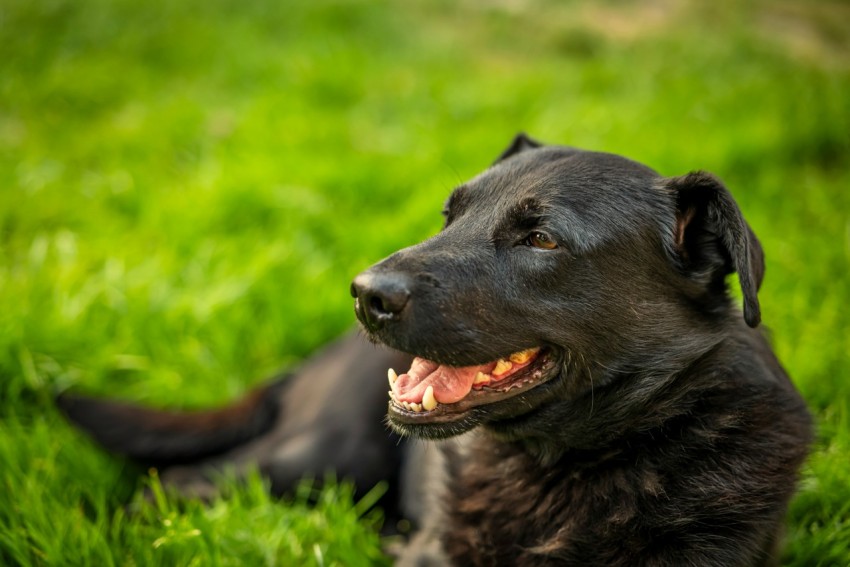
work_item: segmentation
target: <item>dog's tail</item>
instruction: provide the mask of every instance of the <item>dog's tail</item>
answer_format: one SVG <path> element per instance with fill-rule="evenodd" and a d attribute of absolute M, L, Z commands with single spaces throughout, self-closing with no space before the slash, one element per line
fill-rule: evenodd
<path fill-rule="evenodd" d="M 264 433 L 272 427 L 281 410 L 282 390 L 286 383 L 286 377 L 282 377 L 253 391 L 232 405 L 212 410 L 188 412 L 161 411 L 127 403 L 90 397 L 66 392 L 57 396 L 57 404 L 67 418 L 89 434 L 107 450 L 126 456 L 146 466 L 163 467 L 194 462 L 223 453 L 232 448 Z"/>

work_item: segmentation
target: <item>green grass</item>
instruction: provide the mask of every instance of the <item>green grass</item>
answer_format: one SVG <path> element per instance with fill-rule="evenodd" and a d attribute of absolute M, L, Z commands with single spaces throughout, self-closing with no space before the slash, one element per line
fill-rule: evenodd
<path fill-rule="evenodd" d="M 370 564 L 380 560 L 380 545 L 366 501 L 356 508 L 345 485 L 325 491 L 312 509 L 303 494 L 284 504 L 269 499 L 256 477 L 243 487 L 224 479 L 228 497 L 209 506 L 163 498 L 156 480 L 98 450 L 61 420 L 51 402 L 54 391 L 70 386 L 151 404 L 191 408 L 229 401 L 282 367 L 290 366 L 354 323 L 347 284 L 358 271 L 393 250 L 432 234 L 441 224 L 438 212 L 451 187 L 487 166 L 521 128 L 543 140 L 626 154 L 670 175 L 706 168 L 726 180 L 765 247 L 769 272 L 761 294 L 763 314 L 780 356 L 817 415 L 820 436 L 789 515 L 785 563 L 797 565 L 850 565 L 850 309 L 850 6 L 836 2 L 650 3 L 527 1 L 512 2 L 266 1 L 5 0 L 0 5 L 0 565 Z"/>

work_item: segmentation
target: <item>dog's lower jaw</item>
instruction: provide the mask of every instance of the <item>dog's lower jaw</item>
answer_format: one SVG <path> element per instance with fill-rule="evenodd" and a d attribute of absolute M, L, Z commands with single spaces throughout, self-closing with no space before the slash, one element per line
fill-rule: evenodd
<path fill-rule="evenodd" d="M 476 414 L 475 410 L 472 410 L 458 420 L 444 423 L 439 423 L 419 424 L 402 422 L 395 420 L 391 417 L 392 407 L 388 409 L 387 425 L 400 436 L 436 441 L 458 436 L 468 432 L 481 425 L 481 420 Z M 390 407 L 393 403 L 389 402 Z"/>
<path fill-rule="evenodd" d="M 537 427 L 523 424 L 535 422 L 535 416 L 546 409 L 549 403 L 557 403 L 554 392 L 559 388 L 554 382 L 562 379 L 559 375 L 546 384 L 539 385 L 539 392 L 530 391 L 526 394 L 535 393 L 535 400 L 523 403 L 524 411 L 510 411 L 499 408 L 486 406 L 472 409 L 459 419 L 442 423 L 412 423 L 393 420 L 391 401 L 386 422 L 396 433 L 402 436 L 436 441 L 458 436 L 477 428 L 484 430 L 497 441 L 509 443 L 519 443 L 525 446 L 528 453 L 545 462 L 556 460 L 572 447 L 559 438 L 546 438 L 539 435 Z M 543 389 L 549 390 L 541 397 Z"/>

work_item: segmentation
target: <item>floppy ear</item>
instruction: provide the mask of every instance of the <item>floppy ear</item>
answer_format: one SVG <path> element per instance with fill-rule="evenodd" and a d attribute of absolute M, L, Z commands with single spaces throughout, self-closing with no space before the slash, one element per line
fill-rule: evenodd
<path fill-rule="evenodd" d="M 677 207 L 677 218 L 674 233 L 675 247 L 684 268 L 696 277 L 708 278 L 711 283 L 722 281 L 724 276 L 732 272 L 738 273 L 744 301 L 744 317 L 749 327 L 756 327 L 760 321 L 760 309 L 757 293 L 762 281 L 765 269 L 763 252 L 760 243 L 744 219 L 734 199 L 719 179 L 707 172 L 694 172 L 683 176 L 667 179 L 667 185 L 675 195 Z"/>
<path fill-rule="evenodd" d="M 529 137 L 524 133 L 520 132 L 515 137 L 511 144 L 503 151 L 499 157 L 495 160 L 494 165 L 512 156 L 531 149 L 542 147 L 543 144 Z"/>

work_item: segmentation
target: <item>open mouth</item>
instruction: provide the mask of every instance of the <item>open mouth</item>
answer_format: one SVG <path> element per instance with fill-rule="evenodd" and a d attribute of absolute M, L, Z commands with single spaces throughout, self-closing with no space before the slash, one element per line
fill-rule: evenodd
<path fill-rule="evenodd" d="M 399 375 L 392 369 L 388 370 L 390 405 L 392 419 L 406 423 L 443 423 L 453 421 L 472 408 L 504 400 L 529 390 L 549 380 L 555 373 L 556 366 L 553 355 L 548 349 L 536 347 L 516 352 L 503 358 L 480 365 L 463 367 L 452 367 L 422 358 L 416 357 L 407 372 Z"/>

